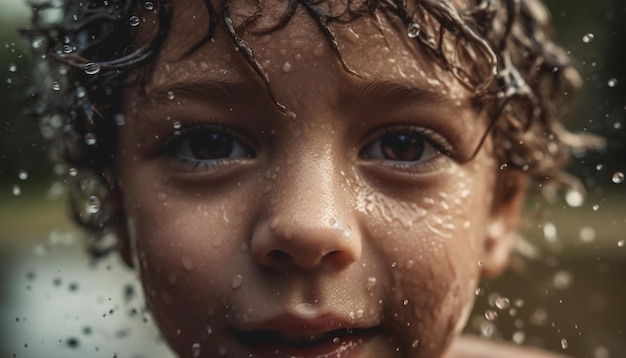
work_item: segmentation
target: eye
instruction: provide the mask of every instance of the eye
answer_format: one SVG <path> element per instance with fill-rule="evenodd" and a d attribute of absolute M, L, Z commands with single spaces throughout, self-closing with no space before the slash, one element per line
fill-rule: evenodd
<path fill-rule="evenodd" d="M 439 152 L 433 145 L 423 132 L 412 130 L 395 130 L 384 134 L 365 146 L 361 154 L 364 158 L 368 159 L 385 160 L 397 162 L 417 162 L 426 160 L 438 155 Z"/>
<path fill-rule="evenodd" d="M 169 154 L 178 159 L 192 163 L 196 165 L 203 164 L 218 164 L 228 160 L 233 160 L 239 158 L 249 158 L 254 156 L 254 151 L 244 144 L 228 129 L 217 127 L 202 127 L 198 128 L 192 127 L 184 130 L 178 135 L 168 149 Z"/>

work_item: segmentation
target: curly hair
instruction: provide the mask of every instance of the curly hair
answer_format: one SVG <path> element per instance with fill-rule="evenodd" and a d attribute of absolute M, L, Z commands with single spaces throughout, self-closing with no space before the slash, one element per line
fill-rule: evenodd
<path fill-rule="evenodd" d="M 592 136 L 569 133 L 562 125 L 562 118 L 566 115 L 582 82 L 565 52 L 551 41 L 548 12 L 538 0 L 471 0 L 460 9 L 448 0 L 347 0 L 339 10 L 324 0 L 285 0 L 283 13 L 275 23 L 265 29 L 252 28 L 263 10 L 257 1 L 258 11 L 237 25 L 233 20 L 230 0 L 203 0 L 209 16 L 205 37 L 188 51 L 193 52 L 211 40 L 218 26 L 224 26 L 241 55 L 264 83 L 272 100 L 281 111 L 286 111 L 274 95 L 268 76 L 244 37 L 248 32 L 269 33 L 285 26 L 299 7 L 303 8 L 317 24 L 346 72 L 356 76 L 362 76 L 344 61 L 332 24 L 336 22 L 348 22 L 360 17 L 369 17 L 377 21 L 384 16 L 400 29 L 444 69 L 449 71 L 491 111 L 490 123 L 476 151 L 490 134 L 496 143 L 495 155 L 502 168 L 524 171 L 529 177 L 542 182 L 550 181 L 572 186 L 578 184 L 562 171 L 572 150 L 601 146 L 601 141 Z M 148 72 L 170 30 L 172 11 L 170 0 L 141 1 L 135 0 L 52 0 L 33 7 L 32 27 L 25 31 L 35 52 L 41 56 L 40 68 L 44 75 L 32 112 L 40 121 L 43 133 L 51 142 L 53 160 L 65 165 L 72 209 L 76 221 L 93 233 L 92 252 L 99 256 L 113 249 L 115 244 L 102 239 L 111 222 L 124 219 L 119 204 L 111 193 L 118 190 L 112 171 L 115 159 L 116 127 L 123 124 L 124 118 L 120 112 L 122 87 L 129 85 L 131 71 L 142 68 Z M 158 12 L 158 27 L 149 43 L 142 46 L 133 43 L 132 28 L 138 25 L 146 12 Z"/>

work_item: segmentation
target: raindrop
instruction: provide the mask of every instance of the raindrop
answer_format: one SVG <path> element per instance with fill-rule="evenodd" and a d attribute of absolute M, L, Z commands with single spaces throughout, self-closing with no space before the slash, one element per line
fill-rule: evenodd
<path fill-rule="evenodd" d="M 578 191 L 574 190 L 571 190 L 566 193 L 565 198 L 565 199 L 567 203 L 570 207 L 580 207 L 584 202 L 584 197 L 582 193 Z"/>
<path fill-rule="evenodd" d="M 493 321 L 496 320 L 498 315 L 496 311 L 491 309 L 487 309 L 484 314 L 485 318 L 489 321 Z"/>
<path fill-rule="evenodd" d="M 90 62 L 86 64 L 85 64 L 83 68 L 85 73 L 88 75 L 94 75 L 101 71 L 100 70 L 101 68 L 99 64 L 91 62 Z"/>
<path fill-rule="evenodd" d="M 571 286 L 572 282 L 573 282 L 573 278 L 572 274 L 567 271 L 563 270 L 558 270 L 554 275 L 552 279 L 552 282 L 555 288 L 561 290 L 566 289 Z"/>
<path fill-rule="evenodd" d="M 68 171 L 69 176 L 74 177 L 78 174 L 78 170 L 75 168 L 69 168 Z"/>
<path fill-rule="evenodd" d="M 551 242 L 553 242 L 557 240 L 557 233 L 556 226 L 552 223 L 548 222 L 544 224 L 543 229 L 544 236 L 546 241 Z"/>
<path fill-rule="evenodd" d="M 419 343 L 419 339 L 417 339 L 413 341 L 411 345 L 412 348 L 416 348 L 417 347 Z"/>
<path fill-rule="evenodd" d="M 522 331 L 517 331 L 513 333 L 512 337 L 512 341 L 517 344 L 523 344 L 525 340 L 525 333 Z"/>
<path fill-rule="evenodd" d="M 233 277 L 231 284 L 232 288 L 235 289 L 239 288 L 241 285 L 243 280 L 243 276 L 238 274 Z"/>
<path fill-rule="evenodd" d="M 407 32 L 408 37 L 411 38 L 417 38 L 419 35 L 421 31 L 421 29 L 420 25 L 415 23 L 411 23 L 408 27 Z"/>
<path fill-rule="evenodd" d="M 67 44 L 63 46 L 62 51 L 63 53 L 68 54 L 72 52 L 73 52 L 73 47 L 69 45 L 68 46 Z"/>
<path fill-rule="evenodd" d="M 593 205 L 592 210 L 594 211 L 598 211 L 600 207 L 598 206 L 600 205 L 595 204 L 597 205 Z"/>
<path fill-rule="evenodd" d="M 154 3 L 151 1 L 146 1 L 144 4 L 144 8 L 149 11 L 153 10 L 154 8 Z"/>
<path fill-rule="evenodd" d="M 582 41 L 585 43 L 589 43 L 594 40 L 595 37 L 593 33 L 587 33 L 582 37 Z"/>
<path fill-rule="evenodd" d="M 501 296 L 495 299 L 495 305 L 498 309 L 503 310 L 507 309 L 510 305 L 510 300 L 506 297 Z"/>
<path fill-rule="evenodd" d="M 61 86 L 59 82 L 55 81 L 53 82 L 52 83 L 52 89 L 55 91 L 59 91 L 61 88 Z"/>
<path fill-rule="evenodd" d="M 284 72 L 288 72 L 292 69 L 292 65 L 288 61 L 284 63 L 282 69 Z"/>
<path fill-rule="evenodd" d="M 15 72 L 17 71 L 17 67 L 14 63 L 10 63 L 8 68 L 10 72 L 16 73 Z"/>
<path fill-rule="evenodd" d="M 28 172 L 24 170 L 20 170 L 18 173 L 18 178 L 21 180 L 26 180 L 28 177 Z"/>
<path fill-rule="evenodd" d="M 125 116 L 122 114 L 118 114 L 114 116 L 114 121 L 117 126 L 121 126 L 125 125 Z"/>
<path fill-rule="evenodd" d="M 601 171 L 603 168 L 603 164 L 598 164 L 597 166 L 596 164 L 596 169 L 597 171 Z"/>
<path fill-rule="evenodd" d="M 91 196 L 88 198 L 86 210 L 88 214 L 95 214 L 99 212 L 101 208 L 101 204 L 99 198 L 95 196 Z"/>
<path fill-rule="evenodd" d="M 18 196 L 21 195 L 21 187 L 20 189 L 19 185 L 13 185 L 12 189 L 12 193 L 14 196 Z"/>
<path fill-rule="evenodd" d="M 201 347 L 199 343 L 194 343 L 192 346 L 191 351 L 192 349 L 192 356 L 195 357 L 199 357 L 201 353 Z"/>
<path fill-rule="evenodd" d="M 86 144 L 90 146 L 92 146 L 96 144 L 96 136 L 92 133 L 87 133 L 84 138 Z"/>
<path fill-rule="evenodd" d="M 167 93 L 167 97 L 169 100 L 173 100 L 175 97 L 174 92 L 172 91 L 168 91 Z"/>
<path fill-rule="evenodd" d="M 586 242 L 591 242 L 595 240 L 596 236 L 595 230 L 591 227 L 582 227 L 580 231 L 580 237 L 581 241 Z"/>
<path fill-rule="evenodd" d="M 609 87 L 613 88 L 616 87 L 617 83 L 618 82 L 616 78 L 612 78 L 610 79 L 609 79 L 607 83 Z"/>
<path fill-rule="evenodd" d="M 76 88 L 76 97 L 78 98 L 82 98 L 86 96 L 86 91 L 84 87 L 80 86 Z"/>
<path fill-rule="evenodd" d="M 618 240 L 617 246 L 620 247 L 624 247 L 626 245 L 626 241 L 624 240 L 620 240 L 619 242 Z"/>
<path fill-rule="evenodd" d="M 138 26 L 140 23 L 140 18 L 135 15 L 134 15 L 130 17 L 129 20 L 131 26 L 134 27 Z"/>
<path fill-rule="evenodd" d="M 624 174 L 621 172 L 617 172 L 613 174 L 612 178 L 612 182 L 616 184 L 622 183 L 624 180 Z"/>
<path fill-rule="evenodd" d="M 174 121 L 173 124 L 173 128 L 176 129 L 180 129 L 181 127 L 181 123 L 178 121 Z"/>
<path fill-rule="evenodd" d="M 563 338 L 561 340 L 561 346 L 563 350 L 564 348 L 564 350 L 568 348 L 568 343 L 567 339 Z"/>

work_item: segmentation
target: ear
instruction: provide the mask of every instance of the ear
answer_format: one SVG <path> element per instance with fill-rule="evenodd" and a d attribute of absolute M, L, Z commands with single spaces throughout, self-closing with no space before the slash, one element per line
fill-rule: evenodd
<path fill-rule="evenodd" d="M 484 244 L 483 261 L 481 268 L 481 273 L 484 278 L 492 278 L 498 276 L 506 267 L 512 247 L 518 235 L 517 230 L 522 207 L 525 198 L 526 188 L 526 176 L 521 172 L 517 170 L 505 170 L 499 172 L 496 185 L 496 189 L 491 212 L 486 232 L 486 236 Z"/>

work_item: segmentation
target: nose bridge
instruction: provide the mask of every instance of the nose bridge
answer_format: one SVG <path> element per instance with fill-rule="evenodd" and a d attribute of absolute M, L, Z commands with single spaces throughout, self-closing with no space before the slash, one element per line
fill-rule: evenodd
<path fill-rule="evenodd" d="M 337 265 L 346 265 L 359 259 L 361 251 L 361 242 L 357 232 L 351 204 L 344 185 L 340 168 L 342 159 L 330 150 L 330 144 L 322 148 L 303 148 L 297 153 L 290 154 L 297 159 L 283 169 L 271 194 L 270 206 L 267 211 L 268 217 L 263 229 L 253 237 L 252 245 L 253 253 L 258 262 L 265 266 L 278 267 L 291 266 L 307 269 L 313 268 L 327 262 Z"/>

